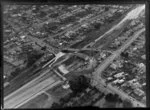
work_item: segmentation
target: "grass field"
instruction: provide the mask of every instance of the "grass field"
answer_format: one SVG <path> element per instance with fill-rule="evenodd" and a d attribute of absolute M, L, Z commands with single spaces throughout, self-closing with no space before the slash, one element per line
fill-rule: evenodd
<path fill-rule="evenodd" d="M 44 94 L 41 94 L 28 102 L 20 107 L 21 108 L 42 108 L 42 107 L 46 101 L 47 101 L 48 97 L 47 95 L 43 93 Z"/>
<path fill-rule="evenodd" d="M 107 22 L 102 26 L 101 26 L 99 30 L 96 30 L 86 34 L 87 37 L 81 41 L 76 43 L 77 44 L 72 45 L 71 48 L 75 48 L 79 49 L 84 47 L 86 45 L 93 41 L 102 35 L 110 29 L 115 25 L 121 21 L 126 15 L 130 10 L 128 10 L 128 11 L 124 13 L 124 14 L 119 17 L 115 18 L 111 18 L 114 19 L 116 19 L 111 23 Z"/>
<path fill-rule="evenodd" d="M 72 92 L 70 89 L 64 89 L 62 88 L 62 84 L 60 84 L 56 86 L 46 91 L 46 92 L 52 96 L 55 101 L 59 101 L 60 98 L 61 100 L 61 98 L 66 96 L 68 94 Z"/>
<path fill-rule="evenodd" d="M 102 47 L 106 47 L 116 38 L 120 35 L 127 25 L 129 25 L 129 24 L 131 20 L 127 20 L 122 27 L 123 28 L 121 28 L 117 30 L 115 30 L 108 35 L 107 35 L 98 41 L 93 45 L 93 48 L 96 48 L 100 46 Z"/>

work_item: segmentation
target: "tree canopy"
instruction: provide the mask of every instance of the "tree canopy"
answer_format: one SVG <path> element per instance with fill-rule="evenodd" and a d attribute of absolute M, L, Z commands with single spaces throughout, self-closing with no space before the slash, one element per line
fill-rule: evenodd
<path fill-rule="evenodd" d="M 118 94 L 112 94 L 110 93 L 106 95 L 105 100 L 109 102 L 116 102 L 120 101 L 120 98 Z"/>
<path fill-rule="evenodd" d="M 123 100 L 123 107 L 126 108 L 133 107 L 133 105 L 131 101 L 127 99 Z"/>
<path fill-rule="evenodd" d="M 27 67 L 29 67 L 35 63 L 36 61 L 37 60 L 43 56 L 43 53 L 40 52 L 34 49 L 33 49 L 32 45 L 25 45 L 21 47 L 22 51 L 19 55 L 19 57 L 20 57 L 24 58 L 27 63 Z"/>
<path fill-rule="evenodd" d="M 87 88 L 89 86 L 90 80 L 86 77 L 82 75 L 75 77 L 74 80 L 69 81 L 70 86 L 71 90 L 75 93 L 81 92 Z"/>

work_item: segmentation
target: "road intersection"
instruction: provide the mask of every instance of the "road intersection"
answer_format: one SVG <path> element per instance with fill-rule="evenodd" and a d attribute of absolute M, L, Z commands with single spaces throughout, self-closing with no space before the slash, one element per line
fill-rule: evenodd
<path fill-rule="evenodd" d="M 51 78 L 50 69 L 46 69 L 48 70 L 44 72 L 44 73 L 33 80 L 22 87 L 11 94 L 5 97 L 4 100 L 4 108 L 17 108 L 24 104 L 25 103 L 30 100 L 34 97 L 41 93 L 46 89 L 52 88 L 55 84 L 56 85 L 61 82 L 60 78 L 56 77 L 56 75 L 52 75 L 52 77 Z M 136 38 L 138 38 L 141 33 L 145 31 L 145 29 L 142 29 L 136 33 L 133 37 L 128 40 L 127 41 L 123 46 L 116 51 L 109 57 L 105 60 L 104 60 L 103 64 L 99 65 L 97 69 L 94 73 L 94 76 L 97 83 L 96 87 L 100 88 L 98 89 L 103 89 L 100 87 L 103 87 L 104 89 L 102 90 L 111 91 L 118 94 L 124 98 L 127 98 L 133 101 L 134 105 L 135 106 L 139 105 L 141 107 L 145 107 L 145 105 L 128 96 L 128 95 L 123 92 L 119 90 L 118 90 L 110 85 L 110 84 L 105 88 L 105 84 L 104 79 L 101 78 L 101 74 L 115 58 L 119 56 L 121 52 L 125 50 Z M 105 35 L 100 36 L 97 40 L 95 40 L 96 42 L 102 38 L 104 36 L 113 31 L 109 31 L 104 34 Z M 113 29 L 119 27 L 123 22 L 118 25 L 115 26 L 115 28 L 113 26 Z M 141 8 L 137 8 L 140 10 L 138 11 L 142 11 L 144 9 L 142 5 Z M 131 12 L 133 13 L 133 9 Z M 77 26 L 73 27 L 76 28 L 76 27 Z M 68 31 L 67 29 L 66 31 Z M 60 32 L 59 34 L 61 34 Z"/>

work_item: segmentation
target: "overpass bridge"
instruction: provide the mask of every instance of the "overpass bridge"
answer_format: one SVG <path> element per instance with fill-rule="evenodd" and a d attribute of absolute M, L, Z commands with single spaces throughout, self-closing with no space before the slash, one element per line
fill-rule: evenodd
<path fill-rule="evenodd" d="M 86 50 L 85 51 L 87 50 L 92 51 L 100 51 L 100 49 L 94 48 L 85 48 L 81 49 L 69 48 L 66 48 L 62 50 L 65 50 L 77 52 Z"/>
<path fill-rule="evenodd" d="M 46 43 L 44 41 L 32 36 L 30 35 L 32 34 L 28 35 L 29 39 L 30 39 L 36 43 L 38 45 L 42 47 L 46 46 L 48 51 L 51 53 L 55 54 L 56 55 L 60 50 L 57 48 L 53 47 Z"/>

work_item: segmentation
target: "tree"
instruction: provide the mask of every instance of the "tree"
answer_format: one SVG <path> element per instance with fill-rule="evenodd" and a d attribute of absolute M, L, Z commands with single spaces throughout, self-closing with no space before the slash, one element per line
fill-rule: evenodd
<path fill-rule="evenodd" d="M 56 12 L 54 13 L 52 13 L 49 17 L 55 18 L 60 14 Z"/>
<path fill-rule="evenodd" d="M 105 100 L 109 102 L 113 102 L 114 101 L 113 96 L 114 95 L 110 93 L 105 96 Z"/>
<path fill-rule="evenodd" d="M 109 18 L 106 20 L 110 23 L 112 23 L 114 20 L 115 19 Z"/>
<path fill-rule="evenodd" d="M 105 11 L 108 11 L 109 9 L 109 7 L 105 7 Z"/>
<path fill-rule="evenodd" d="M 121 55 L 122 57 L 127 58 L 129 57 L 129 53 L 127 52 L 122 52 Z"/>
<path fill-rule="evenodd" d="M 40 49 L 44 51 L 45 51 L 47 47 L 45 46 Z"/>
<path fill-rule="evenodd" d="M 48 14 L 46 12 L 42 11 L 41 11 L 39 15 L 42 19 L 44 17 Z"/>
<path fill-rule="evenodd" d="M 21 69 L 20 68 L 16 68 L 11 74 L 14 78 L 15 77 L 19 74 Z"/>
<path fill-rule="evenodd" d="M 106 106 L 104 107 L 110 108 L 111 107 L 115 108 L 117 105 L 118 104 L 122 102 L 122 100 L 119 96 L 118 94 L 114 94 L 110 93 L 105 96 L 105 100 L 106 100 L 104 105 Z"/>
<path fill-rule="evenodd" d="M 109 102 L 118 102 L 120 99 L 118 94 L 112 94 L 110 93 L 106 95 L 105 100 Z"/>
<path fill-rule="evenodd" d="M 99 29 L 101 27 L 101 23 L 98 23 L 94 25 L 95 30 L 96 29 Z"/>
<path fill-rule="evenodd" d="M 69 80 L 70 87 L 74 94 L 75 93 L 76 94 L 81 92 L 87 88 L 89 86 L 90 80 L 86 77 L 82 75 L 81 75 L 77 77 L 70 81 Z"/>
<path fill-rule="evenodd" d="M 126 100 L 123 100 L 123 106 L 124 108 L 128 108 L 133 107 L 133 106 L 132 102 L 128 99 L 124 99 Z"/>
<path fill-rule="evenodd" d="M 52 108 L 59 108 L 60 104 L 55 102 L 54 102 L 51 107 Z"/>
<path fill-rule="evenodd" d="M 27 62 L 27 67 L 29 67 L 35 63 L 36 61 L 37 60 L 43 56 L 45 54 L 38 52 L 40 51 L 38 51 L 34 49 L 33 49 L 32 45 L 24 45 L 21 47 L 22 51 L 18 56 L 18 58 L 22 58 L 26 60 L 24 61 Z"/>
<path fill-rule="evenodd" d="M 34 50 L 33 52 L 29 53 L 28 52 L 27 58 L 28 62 L 27 63 L 27 67 L 30 67 L 32 65 L 45 54 L 41 53 L 37 52 L 39 51 Z"/>
<path fill-rule="evenodd" d="M 80 75 L 79 77 L 79 81 L 81 85 L 82 88 L 83 86 L 83 89 L 87 89 L 85 88 L 89 87 L 90 81 L 90 79 L 89 79 L 83 75 Z"/>

